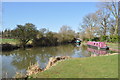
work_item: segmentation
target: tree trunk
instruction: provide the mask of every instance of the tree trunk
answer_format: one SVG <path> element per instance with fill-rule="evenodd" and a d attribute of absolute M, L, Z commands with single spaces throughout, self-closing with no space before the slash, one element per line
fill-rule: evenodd
<path fill-rule="evenodd" d="M 104 34 L 106 37 L 106 26 L 103 28 L 105 28 L 104 30 Z"/>
<path fill-rule="evenodd" d="M 104 28 L 104 35 L 106 36 L 107 24 L 106 18 L 104 18 L 104 26 L 103 24 Z"/>
<path fill-rule="evenodd" d="M 116 17 L 116 25 L 114 34 L 117 35 L 118 33 L 118 17 Z"/>
<path fill-rule="evenodd" d="M 24 44 L 23 47 L 24 51 L 26 48 L 26 44 Z"/>
<path fill-rule="evenodd" d="M 24 42 L 22 42 L 21 46 L 23 47 L 21 48 L 25 50 L 26 48 L 26 43 Z"/>

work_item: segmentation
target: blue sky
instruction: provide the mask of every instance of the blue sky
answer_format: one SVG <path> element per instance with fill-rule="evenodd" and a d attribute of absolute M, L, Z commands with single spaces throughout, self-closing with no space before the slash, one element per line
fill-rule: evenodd
<path fill-rule="evenodd" d="M 79 32 L 78 27 L 80 27 L 80 23 L 81 23 L 84 16 L 90 13 L 92 13 L 96 11 L 97 9 L 96 5 L 99 3 L 93 2 L 3 2 L 2 6 L 3 10 L 3 15 L 2 13 L 3 21 L 3 25 L 2 30 L 7 29 L 12 29 L 16 28 L 16 25 L 20 24 L 24 25 L 26 23 L 34 23 L 32 24 L 36 25 L 37 29 L 44 28 L 46 28 L 50 30 L 50 31 L 57 32 L 59 31 L 60 27 L 62 27 L 62 25 L 67 25 L 71 27 L 71 28 L 77 32 L 78 30 Z"/>

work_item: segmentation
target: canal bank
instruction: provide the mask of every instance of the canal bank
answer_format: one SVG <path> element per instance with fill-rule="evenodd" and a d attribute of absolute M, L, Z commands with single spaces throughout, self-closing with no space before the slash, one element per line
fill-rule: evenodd
<path fill-rule="evenodd" d="M 94 57 L 80 58 L 73 58 L 67 59 L 63 61 L 58 62 L 57 65 L 54 66 L 42 72 L 36 73 L 38 74 L 33 74 L 30 76 L 28 77 L 31 78 L 118 78 L 118 54 L 113 54 L 115 55 L 111 54 L 113 55 L 101 56 Z"/>

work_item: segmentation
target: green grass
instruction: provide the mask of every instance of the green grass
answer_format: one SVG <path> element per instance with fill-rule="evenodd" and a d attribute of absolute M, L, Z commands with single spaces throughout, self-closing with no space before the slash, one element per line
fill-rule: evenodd
<path fill-rule="evenodd" d="M 110 55 L 108 56 L 100 56 L 96 57 L 80 58 L 76 58 L 70 59 L 60 62 L 58 62 L 58 64 L 43 72 L 39 72 L 41 73 L 31 75 L 31 77 L 36 78 L 118 78 L 118 55 Z"/>
<path fill-rule="evenodd" d="M 0 45 L 2 42 L 2 44 L 6 43 L 13 44 L 18 44 L 20 42 L 18 40 L 14 39 L 0 39 Z"/>
<path fill-rule="evenodd" d="M 4 44 L 7 43 L 11 44 L 16 45 L 20 43 L 17 39 L 0 39 L 0 44 Z M 30 41 L 26 44 L 31 44 L 33 42 L 31 41 Z"/>
<path fill-rule="evenodd" d="M 120 49 L 120 46 L 117 46 L 120 44 L 116 43 L 107 43 L 108 46 L 113 49 Z"/>

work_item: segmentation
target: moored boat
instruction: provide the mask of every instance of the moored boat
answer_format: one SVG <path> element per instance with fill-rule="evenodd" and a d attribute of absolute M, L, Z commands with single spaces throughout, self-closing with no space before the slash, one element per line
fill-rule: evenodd
<path fill-rule="evenodd" d="M 92 41 L 88 41 L 87 43 L 88 47 L 100 49 L 107 50 L 109 50 L 109 48 L 106 43 L 105 45 L 105 42 L 98 42 Z"/>
<path fill-rule="evenodd" d="M 78 45 L 82 44 L 81 43 L 81 39 L 77 38 L 76 37 L 75 43 Z"/>

